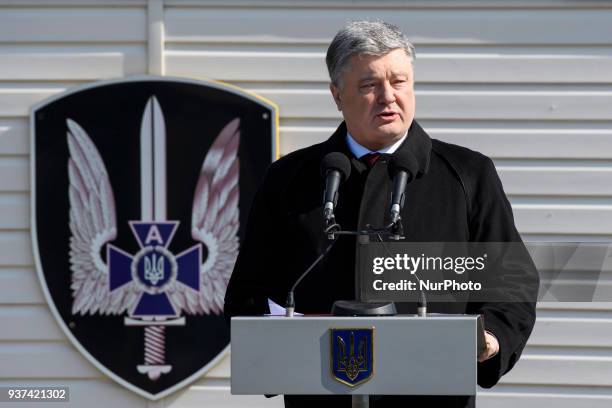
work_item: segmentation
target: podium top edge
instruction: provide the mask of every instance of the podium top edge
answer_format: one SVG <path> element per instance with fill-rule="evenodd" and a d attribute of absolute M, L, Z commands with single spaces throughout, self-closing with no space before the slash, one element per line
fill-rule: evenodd
<path fill-rule="evenodd" d="M 232 321 L 276 320 L 299 321 L 297 320 L 306 321 L 370 321 L 375 320 L 379 321 L 388 320 L 429 320 L 433 319 L 438 320 L 463 320 L 470 321 L 478 319 L 479 315 L 438 314 L 437 314 L 432 314 L 425 317 L 421 317 L 416 315 L 377 316 L 341 316 L 323 315 L 311 316 L 313 315 L 288 317 L 281 315 L 246 316 L 236 316 L 231 318 Z"/>

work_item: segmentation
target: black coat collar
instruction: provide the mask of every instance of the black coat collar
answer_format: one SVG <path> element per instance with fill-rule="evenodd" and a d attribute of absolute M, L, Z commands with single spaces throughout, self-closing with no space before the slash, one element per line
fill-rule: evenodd
<path fill-rule="evenodd" d="M 418 168 L 417 179 L 428 172 L 429 166 L 432 143 L 430 138 L 427 134 L 414 119 L 408 131 L 408 135 L 405 140 L 398 149 L 392 156 L 402 151 L 409 151 L 416 157 L 418 164 Z M 325 143 L 328 151 L 338 151 L 343 153 L 350 157 L 353 164 L 359 170 L 365 169 L 365 165 L 356 159 L 352 154 L 346 142 L 346 136 L 347 130 L 345 122 L 343 121 L 329 139 Z"/>

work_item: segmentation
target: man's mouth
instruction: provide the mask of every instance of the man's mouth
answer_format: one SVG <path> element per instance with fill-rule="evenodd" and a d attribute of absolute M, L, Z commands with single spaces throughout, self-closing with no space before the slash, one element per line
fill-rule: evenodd
<path fill-rule="evenodd" d="M 391 121 L 395 120 L 398 116 L 398 113 L 390 111 L 388 112 L 383 112 L 377 115 L 377 117 L 381 118 L 384 121 Z"/>

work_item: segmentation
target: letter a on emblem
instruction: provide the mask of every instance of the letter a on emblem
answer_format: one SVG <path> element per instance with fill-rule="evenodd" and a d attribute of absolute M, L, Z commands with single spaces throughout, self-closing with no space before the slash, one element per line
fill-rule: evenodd
<path fill-rule="evenodd" d="M 149 245 L 154 241 L 159 244 L 163 244 L 163 240 L 160 232 L 157 226 L 153 225 L 149 230 L 145 240 L 145 245 Z"/>

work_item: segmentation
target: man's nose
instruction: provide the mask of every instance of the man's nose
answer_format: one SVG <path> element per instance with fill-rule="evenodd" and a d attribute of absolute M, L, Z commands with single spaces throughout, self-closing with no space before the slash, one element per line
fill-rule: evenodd
<path fill-rule="evenodd" d="M 394 102 L 395 102 L 395 95 L 394 90 L 390 83 L 388 82 L 384 82 L 380 90 L 378 97 L 378 102 L 385 105 L 388 105 Z"/>

